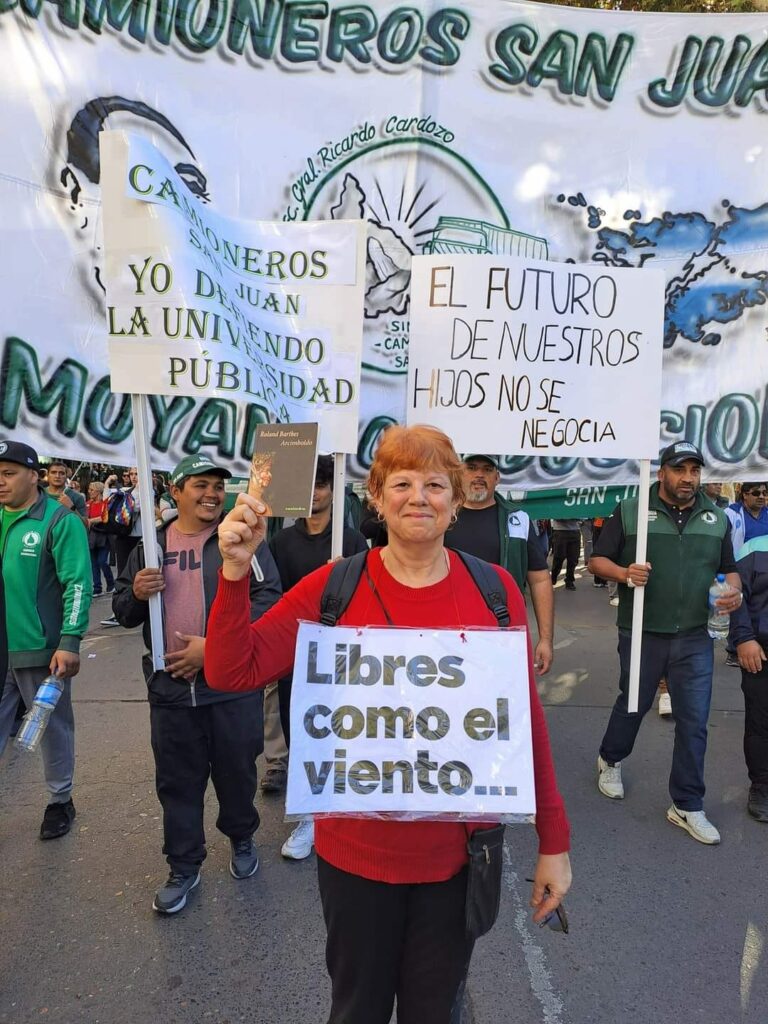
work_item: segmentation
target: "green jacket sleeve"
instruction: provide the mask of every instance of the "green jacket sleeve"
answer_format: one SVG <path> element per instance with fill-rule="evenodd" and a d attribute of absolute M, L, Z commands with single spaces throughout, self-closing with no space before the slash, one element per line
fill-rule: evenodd
<path fill-rule="evenodd" d="M 88 626 L 89 610 L 92 598 L 92 574 L 87 532 L 77 514 L 71 513 L 63 516 L 52 528 L 51 552 L 56 569 L 56 574 L 62 588 L 62 623 L 59 649 L 78 653 L 81 639 Z"/>

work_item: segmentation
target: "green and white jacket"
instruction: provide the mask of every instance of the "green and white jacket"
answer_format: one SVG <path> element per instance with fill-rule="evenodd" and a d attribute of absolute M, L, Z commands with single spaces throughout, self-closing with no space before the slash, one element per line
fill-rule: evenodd
<path fill-rule="evenodd" d="M 9 661 L 11 667 L 32 667 L 46 665 L 57 648 L 78 654 L 81 640 L 88 626 L 88 616 L 92 595 L 92 573 L 87 531 L 80 517 L 40 489 L 36 502 L 9 526 L 2 552 L 2 571 L 6 597 L 6 619 L 8 635 Z"/>

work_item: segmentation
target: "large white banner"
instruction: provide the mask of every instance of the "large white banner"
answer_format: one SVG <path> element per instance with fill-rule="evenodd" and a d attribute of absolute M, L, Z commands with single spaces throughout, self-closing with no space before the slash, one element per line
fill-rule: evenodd
<path fill-rule="evenodd" d="M 93 0 L 78 4 L 0 0 L 0 201 L 5 259 L 0 284 L 0 433 L 28 438 L 43 451 L 124 463 L 133 457 L 129 401 L 109 394 L 100 226 L 99 131 L 108 127 L 142 133 L 161 149 L 197 202 L 232 218 L 293 221 L 364 218 L 368 221 L 362 414 L 351 471 L 363 475 L 382 426 L 405 417 L 411 262 L 413 254 L 491 253 L 618 267 L 660 268 L 666 277 L 664 379 L 658 445 L 685 438 L 703 447 L 710 477 L 755 479 L 768 474 L 768 256 L 768 150 L 765 145 L 768 26 L 766 15 L 668 15 L 596 11 L 500 0 L 412 4 L 281 3 L 276 0 Z M 208 451 L 245 476 L 255 424 L 269 415 L 264 402 L 151 396 L 152 457 L 167 468 L 188 452 Z M 559 456 L 510 455 L 503 460 L 504 480 L 517 489 L 635 481 L 636 464 L 598 457 L 579 461 L 565 451 Z"/>
<path fill-rule="evenodd" d="M 603 268 L 519 258 L 462 254 L 414 257 L 411 288 L 411 332 L 407 411 L 409 423 L 427 422 L 446 431 L 462 451 L 482 452 L 492 436 L 499 453 L 587 457 L 652 459 L 657 455 L 665 281 L 661 272 Z"/>
<path fill-rule="evenodd" d="M 231 221 L 203 207 L 189 196 L 180 176 L 156 148 L 142 138 L 119 131 L 104 131 L 100 135 L 104 218 L 105 275 L 111 385 L 114 390 L 157 395 L 211 396 L 240 402 L 258 400 L 281 422 L 318 421 L 320 450 L 332 452 L 355 452 L 359 410 L 361 345 L 366 232 L 364 220 L 296 223 Z"/>
<path fill-rule="evenodd" d="M 329 627 L 304 622 L 299 627 L 291 701 L 291 739 L 286 814 L 294 815 L 334 813 L 389 814 L 403 818 L 444 816 L 525 820 L 535 813 L 527 643 L 526 630 L 435 630 Z"/>

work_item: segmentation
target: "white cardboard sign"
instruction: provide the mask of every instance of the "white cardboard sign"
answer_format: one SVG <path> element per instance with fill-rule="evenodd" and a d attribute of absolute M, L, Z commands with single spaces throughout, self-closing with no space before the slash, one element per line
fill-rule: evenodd
<path fill-rule="evenodd" d="M 291 746 L 286 813 L 292 815 L 322 814 L 391 815 L 403 818 L 459 817 L 527 820 L 535 810 L 526 630 L 435 630 L 333 627 L 301 622 L 297 642 L 291 705 Z"/>
<path fill-rule="evenodd" d="M 498 454 L 604 458 L 655 458 L 658 450 L 664 310 L 664 277 L 660 271 L 559 263 L 515 257 L 442 253 L 413 259 L 407 423 L 430 423 L 446 431 L 460 451 L 487 451 L 491 437 L 493 452 Z"/>

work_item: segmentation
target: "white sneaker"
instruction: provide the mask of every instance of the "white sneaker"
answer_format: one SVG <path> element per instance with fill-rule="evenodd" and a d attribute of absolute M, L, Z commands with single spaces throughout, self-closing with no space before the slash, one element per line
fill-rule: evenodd
<path fill-rule="evenodd" d="M 300 821 L 281 848 L 281 855 L 287 859 L 302 860 L 310 856 L 314 843 L 314 822 L 311 818 Z"/>
<path fill-rule="evenodd" d="M 670 716 L 672 715 L 672 706 L 670 694 L 668 692 L 659 694 L 658 709 L 658 714 L 663 717 Z"/>
<path fill-rule="evenodd" d="M 611 799 L 624 799 L 624 789 L 621 774 L 621 762 L 617 762 L 615 765 L 611 766 L 600 756 L 598 756 L 598 787 L 601 793 Z"/>
<path fill-rule="evenodd" d="M 686 830 L 692 837 L 703 844 L 712 845 L 720 843 L 720 835 L 717 829 L 707 818 L 703 810 L 693 811 L 682 811 L 672 804 L 667 812 L 667 820 Z"/>
<path fill-rule="evenodd" d="M 613 607 L 618 607 L 619 603 L 619 599 L 618 596 L 613 596 L 615 597 L 611 597 L 609 601 L 609 605 Z"/>

